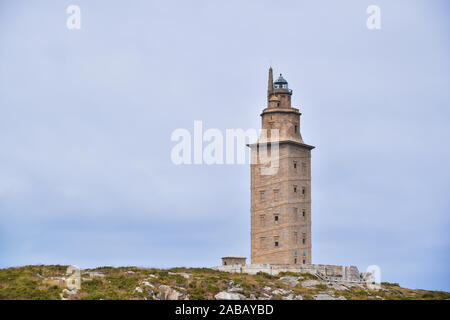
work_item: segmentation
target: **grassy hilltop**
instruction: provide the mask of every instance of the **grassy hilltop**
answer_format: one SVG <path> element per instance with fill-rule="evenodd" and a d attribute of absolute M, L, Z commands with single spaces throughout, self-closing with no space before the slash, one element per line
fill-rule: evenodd
<path fill-rule="evenodd" d="M 183 268 L 161 269 L 129 267 L 102 267 L 94 269 L 85 269 L 81 271 L 81 290 L 67 290 L 64 281 L 66 274 L 67 266 L 53 265 L 37 265 L 14 268 L 0 269 L 0 299 L 154 299 L 158 300 L 207 299 L 259 299 L 263 300 L 278 299 L 292 300 L 333 299 L 345 300 L 356 299 L 372 300 L 389 299 L 450 299 L 450 293 L 446 292 L 409 289 L 403 288 L 393 283 L 382 283 L 381 290 L 370 290 L 362 285 L 334 283 L 328 283 L 310 274 L 302 274 L 284 273 L 277 276 L 272 276 L 262 273 L 255 275 L 226 273 L 206 268 Z"/>

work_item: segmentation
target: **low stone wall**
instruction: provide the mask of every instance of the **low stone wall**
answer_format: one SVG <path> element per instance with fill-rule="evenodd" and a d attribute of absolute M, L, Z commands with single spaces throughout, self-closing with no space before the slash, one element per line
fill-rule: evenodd
<path fill-rule="evenodd" d="M 328 281 L 343 282 L 362 282 L 363 280 L 357 266 L 347 266 L 325 265 L 320 264 L 292 265 L 282 265 L 260 264 L 251 264 L 249 265 L 230 265 L 214 267 L 213 269 L 232 273 L 240 273 L 255 274 L 259 272 L 263 272 L 272 275 L 277 275 L 281 272 L 306 273 L 314 274 L 323 279 Z"/>

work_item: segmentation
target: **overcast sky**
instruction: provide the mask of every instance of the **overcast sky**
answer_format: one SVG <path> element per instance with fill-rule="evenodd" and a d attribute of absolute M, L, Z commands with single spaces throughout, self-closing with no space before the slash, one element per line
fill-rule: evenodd
<path fill-rule="evenodd" d="M 316 146 L 312 153 L 312 263 L 355 265 L 363 272 L 369 265 L 380 265 L 383 281 L 398 282 L 405 287 L 450 290 L 449 258 L 450 196 L 450 90 L 450 5 L 447 0 L 355 1 L 114 1 L 110 0 L 32 1 L 0 1 L 0 267 L 30 264 L 74 264 L 82 267 L 135 265 L 158 267 L 218 265 L 223 254 L 250 255 L 250 173 L 248 165 L 175 165 L 170 161 L 171 133 L 179 127 L 192 131 L 194 120 L 202 120 L 204 128 L 260 128 L 260 113 L 266 103 L 267 70 L 271 63 L 275 74 L 283 73 L 294 93 L 293 102 L 302 112 L 301 132 L 306 143 Z M 81 6 L 81 30 L 66 29 L 66 9 L 71 3 Z M 368 30 L 366 8 L 373 3 L 381 8 L 381 30 Z"/>

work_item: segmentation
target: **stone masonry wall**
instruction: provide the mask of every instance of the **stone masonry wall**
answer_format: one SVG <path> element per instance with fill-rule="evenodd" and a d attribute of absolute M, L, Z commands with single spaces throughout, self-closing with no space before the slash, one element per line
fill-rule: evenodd
<path fill-rule="evenodd" d="M 273 275 L 277 275 L 281 272 L 308 273 L 316 275 L 318 274 L 326 280 L 333 281 L 356 282 L 362 282 L 363 280 L 361 274 L 356 266 L 347 266 L 325 265 L 320 264 L 298 265 L 281 265 L 259 264 L 252 264 L 250 265 L 231 265 L 214 267 L 213 269 L 226 272 L 256 274 L 259 272 L 267 273 Z"/>

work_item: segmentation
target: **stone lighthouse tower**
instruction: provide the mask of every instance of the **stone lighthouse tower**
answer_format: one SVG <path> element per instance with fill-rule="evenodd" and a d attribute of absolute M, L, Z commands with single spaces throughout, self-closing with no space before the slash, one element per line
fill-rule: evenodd
<path fill-rule="evenodd" d="M 263 133 L 267 129 L 267 136 L 261 135 L 257 143 L 250 145 L 252 149 L 251 180 L 251 264 L 311 264 L 311 151 L 314 147 L 304 143 L 300 131 L 300 110 L 291 106 L 292 91 L 288 86 L 288 82 L 280 75 L 274 83 L 272 69 L 270 67 L 267 97 L 268 105 L 261 113 Z M 274 147 L 267 143 L 267 152 L 272 166 L 276 162 L 277 169 L 271 172 L 263 171 L 269 164 L 259 160 L 259 155 L 264 141 L 273 142 L 278 142 L 278 160 L 274 161 Z"/>

